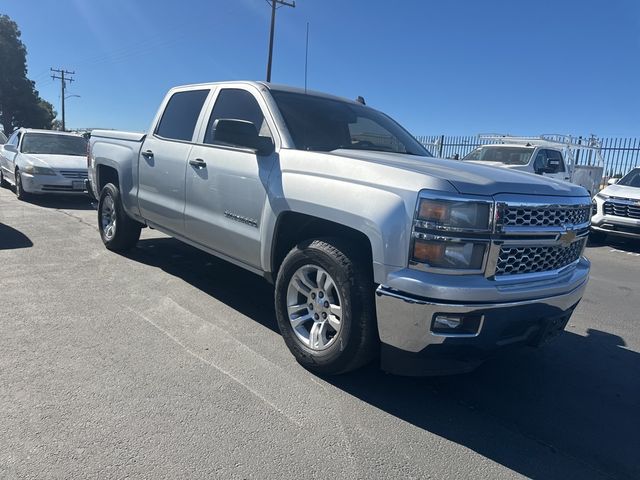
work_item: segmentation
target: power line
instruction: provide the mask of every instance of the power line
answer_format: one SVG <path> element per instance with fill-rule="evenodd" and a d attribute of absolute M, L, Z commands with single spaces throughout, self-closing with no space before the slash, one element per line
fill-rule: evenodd
<path fill-rule="evenodd" d="M 274 37 L 275 23 L 276 9 L 279 8 L 278 5 L 282 6 L 286 6 L 290 7 L 295 8 L 295 1 L 292 0 L 290 3 L 285 0 L 270 0 L 271 10 L 272 8 L 271 17 L 271 21 L 270 36 L 269 47 L 268 60 L 266 81 L 270 82 L 271 80 L 272 58 L 273 54 L 273 43 Z"/>
<path fill-rule="evenodd" d="M 65 120 L 65 98 L 66 82 L 73 82 L 74 79 L 68 75 L 75 75 L 75 71 L 68 71 L 64 69 L 55 69 L 51 68 L 52 76 L 53 81 L 57 79 L 61 80 L 61 99 L 62 121 L 62 131 L 66 131 Z M 58 77 L 56 73 L 60 75 Z"/>

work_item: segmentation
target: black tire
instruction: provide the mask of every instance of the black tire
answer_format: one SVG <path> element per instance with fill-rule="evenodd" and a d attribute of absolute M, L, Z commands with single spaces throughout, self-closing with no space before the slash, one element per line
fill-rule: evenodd
<path fill-rule="evenodd" d="M 592 230 L 591 230 L 589 234 L 589 243 L 594 244 L 599 244 L 603 243 L 606 239 L 607 234 L 603 232 Z"/>
<path fill-rule="evenodd" d="M 104 244 L 107 249 L 118 252 L 125 252 L 135 247 L 139 239 L 141 231 L 142 225 L 128 216 L 124 210 L 121 200 L 119 189 L 113 184 L 109 183 L 102 188 L 98 206 L 98 225 L 101 237 Z M 115 220 L 110 231 L 109 228 L 111 218 Z"/>
<path fill-rule="evenodd" d="M 15 171 L 15 193 L 18 200 L 25 201 L 29 196 L 30 195 L 26 192 L 25 192 L 23 188 L 21 175 L 19 170 L 17 168 Z"/>
<path fill-rule="evenodd" d="M 375 314 L 374 285 L 369 261 L 361 254 L 361 250 L 350 243 L 337 239 L 328 238 L 309 240 L 301 243 L 291 250 L 284 260 L 278 272 L 275 289 L 275 306 L 278 324 L 286 345 L 300 364 L 314 373 L 328 375 L 344 373 L 358 368 L 370 362 L 377 355 L 379 342 Z M 331 276 L 342 303 L 341 326 L 336 339 L 324 350 L 312 350 L 298 338 L 290 321 L 287 306 L 289 284 L 294 274 L 301 268 L 309 265 L 320 267 Z"/>
<path fill-rule="evenodd" d="M 5 178 L 2 171 L 0 171 L 0 187 L 5 188 L 9 188 L 9 184 L 7 180 Z"/>

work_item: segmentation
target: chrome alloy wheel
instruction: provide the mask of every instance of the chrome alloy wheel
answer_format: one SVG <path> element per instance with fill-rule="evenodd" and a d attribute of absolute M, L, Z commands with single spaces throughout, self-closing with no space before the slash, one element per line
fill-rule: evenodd
<path fill-rule="evenodd" d="M 305 265 L 297 270 L 290 279 L 287 291 L 287 308 L 289 320 L 296 336 L 303 344 L 313 350 L 324 350 L 333 344 L 337 339 L 341 330 L 342 320 L 342 301 L 334 280 L 324 269 L 315 265 Z"/>
<path fill-rule="evenodd" d="M 116 219 L 115 204 L 112 195 L 106 195 L 102 203 L 101 208 L 101 225 L 104 236 L 107 241 L 110 241 L 114 237 L 116 230 Z"/>

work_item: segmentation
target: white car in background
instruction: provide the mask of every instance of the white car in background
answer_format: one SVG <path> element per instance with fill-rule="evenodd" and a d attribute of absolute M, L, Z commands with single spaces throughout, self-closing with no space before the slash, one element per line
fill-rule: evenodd
<path fill-rule="evenodd" d="M 614 179 L 609 180 L 609 185 L 597 194 L 593 198 L 594 208 L 591 227 L 591 239 L 596 242 L 603 240 L 607 234 L 627 238 L 640 239 L 640 167 L 633 169 L 618 181 Z"/>
<path fill-rule="evenodd" d="M 16 194 L 20 200 L 31 194 L 61 193 L 70 194 L 81 194 L 85 192 L 85 181 L 87 177 L 87 169 L 86 154 L 87 142 L 85 138 L 79 135 L 65 132 L 19 128 L 11 135 L 6 144 L 0 147 L 0 183 L 3 187 L 7 187 L 11 184 L 15 186 Z"/>

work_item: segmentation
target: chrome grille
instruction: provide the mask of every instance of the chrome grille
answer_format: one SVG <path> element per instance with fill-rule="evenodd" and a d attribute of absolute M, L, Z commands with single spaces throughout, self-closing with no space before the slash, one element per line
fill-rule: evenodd
<path fill-rule="evenodd" d="M 526 227 L 532 226 L 549 227 L 571 225 L 581 225 L 590 221 L 591 215 L 591 205 L 585 205 L 578 207 L 569 206 L 565 207 L 535 207 L 507 206 L 504 211 L 503 218 L 503 226 Z"/>
<path fill-rule="evenodd" d="M 502 247 L 500 250 L 496 267 L 496 276 L 506 275 L 521 274 L 550 271 L 559 269 L 568 265 L 579 259 L 585 243 L 586 239 L 581 239 L 566 247 L 559 245 L 548 246 L 510 247 Z"/>
<path fill-rule="evenodd" d="M 640 219 L 640 204 L 633 205 L 632 203 L 626 204 L 608 201 L 604 203 L 603 208 L 604 214 L 622 217 L 626 217 L 636 219 Z"/>
<path fill-rule="evenodd" d="M 88 178 L 88 171 L 86 170 L 59 170 L 59 173 L 66 178 L 83 180 Z"/>

